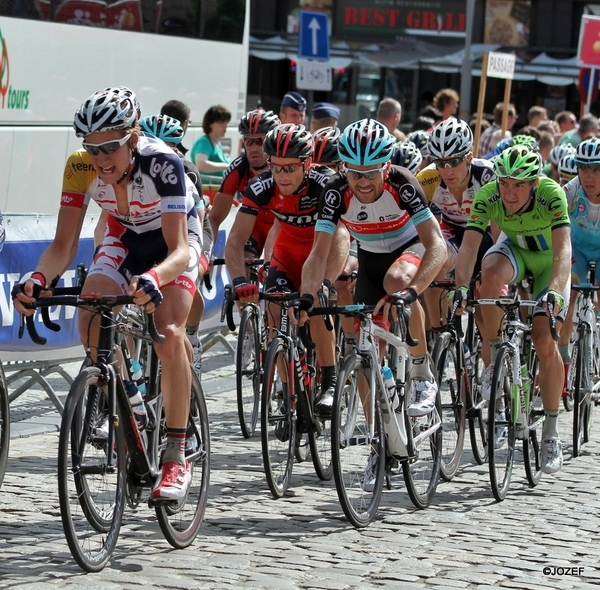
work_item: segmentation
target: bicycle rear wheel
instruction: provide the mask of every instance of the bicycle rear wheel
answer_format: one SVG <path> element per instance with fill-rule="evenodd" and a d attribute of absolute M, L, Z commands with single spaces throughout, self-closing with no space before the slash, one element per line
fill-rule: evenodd
<path fill-rule="evenodd" d="M 497 501 L 502 501 L 506 496 L 510 483 L 514 459 L 515 441 L 515 432 L 511 390 L 513 382 L 511 359 L 507 346 L 502 346 L 498 351 L 495 363 L 488 412 L 488 454 L 490 481 L 493 494 Z"/>
<path fill-rule="evenodd" d="M 539 363 L 536 352 L 532 350 L 532 357 L 529 363 L 530 393 L 529 409 L 527 418 L 528 428 L 528 435 L 523 441 L 523 452 L 525 464 L 525 471 L 528 482 L 531 487 L 535 487 L 539 482 L 542 476 L 540 451 L 541 445 L 541 431 L 544 419 L 544 411 L 539 384 Z"/>
<path fill-rule="evenodd" d="M 590 381 L 586 365 L 591 353 L 589 349 L 591 338 L 591 334 L 588 327 L 580 325 L 577 340 L 574 346 L 572 354 L 572 365 L 575 364 L 575 376 L 573 396 L 574 403 L 573 408 L 573 456 L 578 457 L 581 453 L 581 446 L 586 442 L 586 433 L 589 437 L 589 429 L 588 422 L 591 418 L 590 387 Z"/>
<path fill-rule="evenodd" d="M 71 386 L 62 416 L 58 455 L 58 487 L 62 524 L 71 553 L 82 569 L 89 572 L 100 571 L 107 563 L 117 542 L 125 504 L 125 479 L 126 447 L 121 423 L 109 426 L 107 435 L 101 427 L 106 424 L 106 407 L 107 391 L 105 382 L 99 369 L 92 367 L 83 368 Z M 111 431 L 114 435 L 114 444 L 109 448 L 108 442 Z M 112 454 L 113 468 L 108 468 L 108 453 Z"/>
<path fill-rule="evenodd" d="M 432 356 L 438 382 L 441 405 L 442 435 L 442 446 L 440 472 L 442 479 L 449 481 L 454 477 L 459 465 L 463 449 L 465 430 L 465 398 L 466 390 L 465 385 L 466 373 L 461 367 L 456 348 L 457 344 L 451 333 L 445 332 L 440 334 L 436 340 Z"/>
<path fill-rule="evenodd" d="M 412 447 L 413 454 L 402 462 L 403 475 L 408 492 L 412 502 L 418 508 L 424 508 L 429 505 L 435 494 L 440 474 L 442 451 L 442 433 L 441 404 L 439 388 L 434 410 L 427 415 L 415 418 L 408 417 L 404 408 L 404 415 L 407 431 L 412 431 L 412 445 L 409 439 L 409 449 Z"/>
<path fill-rule="evenodd" d="M 257 423 L 259 411 L 261 376 L 261 355 L 260 328 L 259 324 L 260 318 L 254 305 L 246 305 L 243 310 L 240 321 L 236 357 L 236 382 L 238 413 L 241 430 L 244 437 L 248 438 L 252 437 Z"/>
<path fill-rule="evenodd" d="M 156 505 L 155 510 L 160 527 L 166 540 L 175 548 L 185 548 L 193 542 L 197 535 L 204 517 L 208 496 L 210 469 L 210 446 L 209 419 L 204 395 L 200 381 L 190 365 L 192 381 L 190 411 L 186 441 L 186 459 L 189 463 L 192 475 L 191 482 L 185 498 L 174 505 Z"/>
<path fill-rule="evenodd" d="M 270 491 L 275 498 L 283 497 L 289 486 L 293 467 L 296 436 L 296 419 L 292 405 L 290 386 L 295 375 L 290 371 L 290 353 L 284 340 L 276 337 L 271 343 L 268 350 L 264 367 L 264 374 L 261 405 L 261 434 L 262 452 L 265 472 Z"/>
<path fill-rule="evenodd" d="M 8 389 L 3 369 L 0 363 L 0 487 L 2 484 L 6 469 L 10 440 L 10 414 Z"/>
<path fill-rule="evenodd" d="M 365 527 L 375 518 L 381 499 L 385 475 L 385 441 L 382 416 L 377 391 L 369 391 L 371 372 L 360 355 L 348 356 L 338 376 L 332 411 L 332 421 L 331 425 L 333 474 L 340 503 L 347 518 L 356 527 Z M 369 407 L 370 396 L 375 396 L 373 407 L 374 415 L 371 421 L 365 406 Z"/>
<path fill-rule="evenodd" d="M 472 453 L 477 464 L 481 465 L 487 462 L 488 456 L 487 421 L 487 404 L 481 395 L 483 372 L 485 368 L 484 363 L 481 357 L 481 338 L 478 329 L 474 326 L 474 335 L 470 353 L 469 373 L 471 402 L 467 415 Z"/>

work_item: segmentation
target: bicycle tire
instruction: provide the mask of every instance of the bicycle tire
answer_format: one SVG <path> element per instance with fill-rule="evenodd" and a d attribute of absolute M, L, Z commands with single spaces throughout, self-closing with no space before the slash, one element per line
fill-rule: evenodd
<path fill-rule="evenodd" d="M 466 405 L 465 401 L 466 393 L 465 379 L 468 378 L 457 354 L 457 341 L 448 331 L 440 334 L 436 340 L 432 356 L 437 378 L 441 408 L 442 430 L 442 446 L 440 470 L 440 474 L 443 480 L 449 482 L 454 476 L 459 466 L 464 445 Z"/>
<path fill-rule="evenodd" d="M 529 410 L 527 415 L 528 431 L 528 435 L 523 441 L 523 452 L 525 467 L 526 477 L 530 487 L 535 487 L 539 482 L 542 476 L 540 451 L 541 447 L 541 429 L 544 418 L 544 411 L 539 384 L 539 362 L 536 352 L 532 351 L 531 358 L 529 364 L 530 392 Z"/>
<path fill-rule="evenodd" d="M 498 351 L 494 366 L 494 370 L 488 410 L 488 462 L 491 488 L 495 499 L 499 502 L 504 499 L 509 488 L 514 460 L 515 442 L 516 434 L 514 424 L 511 389 L 513 381 L 511 359 L 507 346 L 503 345 Z"/>
<path fill-rule="evenodd" d="M 304 462 L 308 459 L 311 452 L 311 442 L 309 433 L 304 433 L 300 432 L 296 428 L 296 434 L 294 448 L 294 456 L 297 462 L 300 463 Z"/>
<path fill-rule="evenodd" d="M 427 507 L 431 502 L 435 494 L 440 475 L 442 451 L 442 428 L 440 392 L 438 388 L 434 410 L 427 415 L 416 418 L 411 418 L 404 411 L 404 417 L 407 430 L 412 432 L 412 439 L 413 455 L 402 461 L 402 469 L 405 483 L 409 496 L 415 507 L 422 509 Z"/>
<path fill-rule="evenodd" d="M 190 369 L 192 381 L 190 411 L 186 444 L 186 459 L 190 464 L 192 475 L 190 486 L 184 499 L 178 502 L 175 506 L 169 505 L 164 506 L 156 505 L 155 510 L 162 533 L 171 546 L 178 549 L 185 548 L 192 544 L 200 529 L 204 516 L 207 504 L 210 473 L 210 441 L 209 420 L 205 398 L 201 383 L 191 365 Z"/>
<path fill-rule="evenodd" d="M 573 396 L 574 400 L 573 413 L 573 457 L 578 457 L 581 453 L 581 448 L 585 441 L 585 425 L 589 418 L 588 406 L 590 405 L 588 401 L 589 392 L 587 371 L 586 370 L 586 360 L 588 357 L 588 339 L 590 336 L 589 328 L 581 324 L 578 330 L 577 340 L 573 348 L 572 361 L 575 365 L 575 376 Z"/>
<path fill-rule="evenodd" d="M 481 357 L 481 339 L 478 329 L 474 326 L 475 331 L 472 344 L 470 362 L 470 402 L 468 412 L 469 433 L 472 453 L 476 463 L 479 465 L 485 464 L 488 460 L 487 415 L 487 403 L 482 396 L 482 382 L 483 372 L 485 368 L 483 360 Z"/>
<path fill-rule="evenodd" d="M 339 500 L 346 518 L 357 528 L 366 527 L 376 516 L 382 495 L 385 476 L 385 439 L 383 421 L 377 393 L 368 391 L 371 370 L 361 356 L 355 354 L 347 357 L 338 376 L 332 411 L 332 463 L 334 479 Z M 374 394 L 374 408 L 373 431 L 371 432 L 361 399 L 367 399 Z M 369 465 L 372 467 L 369 485 L 365 485 L 366 472 Z M 364 390 L 359 394 L 359 380 L 363 383 Z"/>
<path fill-rule="evenodd" d="M 8 388 L 4 372 L 0 363 L 0 485 L 1 487 L 5 475 L 10 443 L 10 410 Z"/>
<path fill-rule="evenodd" d="M 236 384 L 238 415 L 241 429 L 244 438 L 251 438 L 254 433 L 258 419 L 259 411 L 261 376 L 261 350 L 259 316 L 254 305 L 246 305 L 243 309 L 240 321 L 236 354 Z"/>
<path fill-rule="evenodd" d="M 296 434 L 296 419 L 291 397 L 290 384 L 295 377 L 290 371 L 291 366 L 290 352 L 285 341 L 281 338 L 275 338 L 271 343 L 267 352 L 264 368 L 264 374 L 261 404 L 261 441 L 263 461 L 267 482 L 272 495 L 276 498 L 282 497 L 286 492 L 290 484 L 294 460 L 294 453 Z"/>
<path fill-rule="evenodd" d="M 93 366 L 83 368 L 71 386 L 66 401 L 61 422 L 58 455 L 58 490 L 62 524 L 69 547 L 75 560 L 84 571 L 91 572 L 100 571 L 110 559 L 118 538 L 125 504 L 126 474 L 126 448 L 122 424 L 118 423 L 109 428 L 114 434 L 114 444 L 111 452 L 116 454 L 115 472 L 108 474 L 106 468 L 108 438 L 99 437 L 95 429 L 100 417 L 97 413 L 99 399 L 107 395 L 105 381 L 99 368 Z M 82 474 L 83 465 L 88 474 Z"/>

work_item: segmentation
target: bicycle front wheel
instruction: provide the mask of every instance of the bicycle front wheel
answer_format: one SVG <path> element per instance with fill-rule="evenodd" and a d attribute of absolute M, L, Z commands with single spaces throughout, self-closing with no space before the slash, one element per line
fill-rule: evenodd
<path fill-rule="evenodd" d="M 255 305 L 246 305 L 243 310 L 240 321 L 236 357 L 236 382 L 238 413 L 241 430 L 244 437 L 248 438 L 252 437 L 257 423 L 259 411 L 261 377 L 261 350 L 259 316 Z"/>
<path fill-rule="evenodd" d="M 261 437 L 263 461 L 268 485 L 272 495 L 276 498 L 282 497 L 289 487 L 293 467 L 296 436 L 296 420 L 292 406 L 291 391 L 291 385 L 294 375 L 290 370 L 290 352 L 284 340 L 276 337 L 271 343 L 268 350 L 264 367 L 264 374 L 261 405 Z"/>
<path fill-rule="evenodd" d="M 527 419 L 528 427 L 528 434 L 523 441 L 523 452 L 525 464 L 525 471 L 528 482 L 531 487 L 535 487 L 539 482 L 542 476 L 541 465 L 541 431 L 544 419 L 544 411 L 539 384 L 539 361 L 536 353 L 532 350 L 532 357 L 529 364 L 530 394 L 529 407 Z"/>
<path fill-rule="evenodd" d="M 506 346 L 502 346 L 498 351 L 495 363 L 488 412 L 488 454 L 490 481 L 493 494 L 497 501 L 502 501 L 506 496 L 510 483 L 514 459 L 515 441 L 515 431 L 511 390 L 513 383 L 511 356 Z"/>
<path fill-rule="evenodd" d="M 192 477 L 186 496 L 175 505 L 156 505 L 155 510 L 160 527 L 166 540 L 175 548 L 185 548 L 193 542 L 197 535 L 204 517 L 208 496 L 210 468 L 210 446 L 209 419 L 204 395 L 201 384 L 194 370 L 190 367 L 192 381 L 190 411 L 188 426 L 186 436 L 186 459 L 190 465 Z"/>
<path fill-rule="evenodd" d="M 440 472 L 442 479 L 449 481 L 454 477 L 459 465 L 463 449 L 465 430 L 465 398 L 466 390 L 465 385 L 466 373 L 461 366 L 457 353 L 457 342 L 448 331 L 440 334 L 436 340 L 432 356 L 438 382 L 441 405 L 442 435 L 442 446 Z"/>
<path fill-rule="evenodd" d="M 488 457 L 487 450 L 488 441 L 487 436 L 487 403 L 483 398 L 481 393 L 482 389 L 482 380 L 485 367 L 481 355 L 481 338 L 476 327 L 474 327 L 474 334 L 471 351 L 469 371 L 470 385 L 470 393 L 471 399 L 469 404 L 467 417 L 469 424 L 469 430 L 472 453 L 477 464 L 482 465 L 487 462 Z"/>
<path fill-rule="evenodd" d="M 10 440 L 10 414 L 8 389 L 3 369 L 0 363 L 0 487 L 2 484 L 6 469 Z"/>
<path fill-rule="evenodd" d="M 572 352 L 572 366 L 575 365 L 575 376 L 573 396 L 573 456 L 578 457 L 581 453 L 581 447 L 586 441 L 586 435 L 589 434 L 589 427 L 588 422 L 591 417 L 590 383 L 588 371 L 586 366 L 588 361 L 591 357 L 590 346 L 591 334 L 588 327 L 581 325 L 578 331 L 578 336 Z"/>
<path fill-rule="evenodd" d="M 356 527 L 365 527 L 375 518 L 381 499 L 385 474 L 385 441 L 382 416 L 377 392 L 369 389 L 371 369 L 367 367 L 364 360 L 358 354 L 347 357 L 338 376 L 332 411 L 332 421 L 331 425 L 333 474 L 340 503 L 347 518 Z M 371 396 L 376 396 L 371 406 Z M 370 417 L 371 407 L 375 415 Z"/>
<path fill-rule="evenodd" d="M 71 553 L 82 569 L 89 572 L 100 571 L 109 560 L 118 538 L 125 504 L 125 479 L 126 449 L 122 425 L 107 425 L 108 414 L 106 410 L 107 388 L 99 368 L 93 367 L 83 368 L 71 386 L 62 416 L 58 454 L 58 487 L 62 524 Z M 111 431 L 114 435 L 114 443 L 109 447 L 108 443 Z"/>

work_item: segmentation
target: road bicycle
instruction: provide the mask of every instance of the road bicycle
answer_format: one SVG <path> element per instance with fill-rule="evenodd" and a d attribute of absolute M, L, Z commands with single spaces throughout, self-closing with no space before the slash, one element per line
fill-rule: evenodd
<path fill-rule="evenodd" d="M 450 481 L 458 469 L 463 450 L 466 427 L 468 421 L 471 447 L 475 461 L 482 465 L 487 459 L 487 403 L 481 396 L 482 377 L 484 366 L 481 357 L 481 339 L 476 324 L 473 306 L 467 306 L 466 330 L 464 329 L 462 316 L 456 315 L 459 303 L 455 301 L 449 311 L 447 322 L 435 340 L 432 355 L 439 387 L 442 412 L 442 453 L 440 474 L 445 481 Z M 444 293 L 456 288 L 453 280 L 435 281 L 432 286 L 442 288 Z"/>
<path fill-rule="evenodd" d="M 593 408 L 600 403 L 600 348 L 598 342 L 600 331 L 598 327 L 594 302 L 594 296 L 600 289 L 595 283 L 595 263 L 591 263 L 586 283 L 572 285 L 571 289 L 580 293 L 577 302 L 573 302 L 576 306 L 573 336 L 574 340 L 569 371 L 567 378 L 568 389 L 573 395 L 573 457 L 580 456 L 582 445 L 590 440 Z"/>
<path fill-rule="evenodd" d="M 259 299 L 279 306 L 281 310 L 280 326 L 270 340 L 265 358 L 261 400 L 261 445 L 267 483 L 274 498 L 281 498 L 289 488 L 295 456 L 298 460 L 298 449 L 306 438 L 316 473 L 321 480 L 329 480 L 332 476 L 330 418 L 321 416 L 315 412 L 314 405 L 320 386 L 320 376 L 315 356 L 314 345 L 305 329 L 300 329 L 289 320 L 289 313 L 295 313 L 300 293 L 277 293 L 259 293 Z M 232 313 L 234 295 L 231 286 L 225 286 L 224 312 L 230 329 L 235 328 Z"/>
<path fill-rule="evenodd" d="M 0 486 L 2 485 L 6 469 L 10 442 L 10 412 L 8 388 L 3 368 L 0 362 Z"/>
<path fill-rule="evenodd" d="M 107 296 L 67 294 L 68 288 L 30 304 L 33 309 L 42 308 L 43 323 L 52 331 L 60 328 L 50 321 L 47 311 L 50 306 L 63 305 L 85 308 L 100 316 L 97 360 L 87 359 L 68 392 L 61 423 L 58 458 L 58 487 L 62 524 L 71 553 L 82 569 L 89 572 L 99 571 L 106 565 L 116 545 L 126 502 L 132 507 L 138 506 L 157 481 L 160 471 L 160 459 L 166 443 L 166 428 L 160 376 L 160 363 L 151 342 L 165 340 L 156 330 L 152 314 L 146 316 L 134 307 L 126 307 L 117 316 L 113 308 L 132 305 L 133 297 L 125 295 Z M 148 506 L 154 507 L 163 535 L 174 548 L 185 548 L 194 541 L 203 519 L 208 495 L 210 452 L 209 425 L 205 401 L 200 382 L 190 364 L 192 384 L 190 394 L 190 413 L 186 443 L 186 458 L 192 470 L 192 480 L 185 499 L 178 501 L 148 499 Z M 134 351 L 146 375 L 147 394 L 144 400 L 149 420 L 143 431 L 139 428 L 133 413 L 118 364 L 130 381 L 134 370 L 127 359 Z M 33 315 L 25 318 L 32 341 L 44 345 L 46 339 L 37 335 Z"/>
<path fill-rule="evenodd" d="M 538 360 L 531 339 L 531 312 L 540 304 L 534 300 L 521 300 L 509 297 L 502 297 L 498 299 L 478 299 L 472 303 L 479 305 L 494 305 L 503 309 L 503 317 L 498 334 L 502 341 L 498 349 L 494 365 L 490 399 L 488 405 L 488 460 L 490 480 L 493 495 L 498 502 L 504 499 L 510 486 L 515 454 L 516 440 L 522 440 L 526 477 L 531 488 L 538 484 L 542 475 L 540 454 L 541 428 L 545 418 L 538 381 Z M 549 320 L 552 337 L 557 340 L 556 319 L 550 310 Z M 529 310 L 526 323 L 521 320 L 520 310 Z"/>
<path fill-rule="evenodd" d="M 409 496 L 416 507 L 423 508 L 429 505 L 435 493 L 439 477 L 442 446 L 442 428 L 440 398 L 438 394 L 433 412 L 421 417 L 410 417 L 407 412 L 409 402 L 406 394 L 410 384 L 408 367 L 409 347 L 417 344 L 408 331 L 410 312 L 400 301 L 396 306 L 398 311 L 395 334 L 374 324 L 372 314 L 374 307 L 359 304 L 337 307 L 314 308 L 313 313 L 339 314 L 360 319 L 360 332 L 352 354 L 347 356 L 339 374 L 334 398 L 331 429 L 333 472 L 340 504 L 348 520 L 356 527 L 365 527 L 375 518 L 381 499 L 384 483 L 391 489 L 391 476 L 402 471 Z M 390 369 L 395 377 L 398 406 L 389 398 L 384 384 L 378 346 L 392 347 L 395 353 L 388 357 Z"/>

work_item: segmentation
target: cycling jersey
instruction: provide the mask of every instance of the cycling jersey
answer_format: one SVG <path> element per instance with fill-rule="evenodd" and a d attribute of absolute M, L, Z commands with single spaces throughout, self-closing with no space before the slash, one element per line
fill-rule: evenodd
<path fill-rule="evenodd" d="M 374 203 L 366 204 L 359 201 L 352 192 L 344 175 L 337 172 L 327 184 L 320 200 L 316 231 L 333 234 L 340 218 L 351 234 L 358 242 L 362 250 L 379 253 L 390 253 L 413 241 L 418 235 L 415 226 L 433 217 L 421 188 L 415 177 L 404 168 L 391 166 L 387 177 L 384 182 L 382 194 Z"/>
<path fill-rule="evenodd" d="M 466 229 L 473 229 L 483 233 L 487 228 L 490 220 L 494 220 L 509 240 L 523 249 L 531 251 L 546 251 L 552 249 L 552 239 L 551 235 L 553 230 L 569 224 L 569 219 L 565 194 L 562 188 L 554 181 L 548 178 L 540 178 L 538 185 L 526 210 L 521 213 L 511 213 L 506 210 L 500 196 L 497 182 L 491 182 L 480 189 L 472 203 L 471 214 Z"/>
<path fill-rule="evenodd" d="M 132 275 L 142 273 L 165 259 L 168 254 L 168 248 L 162 233 L 162 214 L 172 212 L 187 213 L 188 237 L 190 248 L 190 267 L 183 276 L 190 278 L 197 274 L 197 264 L 202 243 L 202 233 L 195 205 L 197 194 L 196 189 L 185 173 L 179 156 L 161 141 L 151 137 L 140 137 L 135 152 L 135 164 L 127 188 L 129 215 L 119 213 L 113 186 L 105 183 L 99 178 L 91 162 L 89 154 L 82 149 L 75 152 L 68 158 L 64 173 L 61 207 L 86 208 L 92 199 L 109 214 L 106 233 L 89 274 L 101 272 L 110 276 L 125 289 Z"/>
<path fill-rule="evenodd" d="M 490 161 L 481 159 L 473 159 L 470 168 L 470 179 L 467 187 L 462 194 L 462 201 L 459 206 L 456 198 L 445 183 L 436 166 L 432 164 L 417 173 L 416 177 L 422 188 L 429 203 L 434 205 L 440 210 L 442 223 L 454 225 L 465 226 L 469 218 L 472 203 L 475 196 L 481 187 L 494 179 L 493 165 Z"/>
<path fill-rule="evenodd" d="M 250 166 L 246 155 L 242 154 L 234 160 L 226 170 L 220 187 L 219 192 L 235 198 L 238 193 L 242 195 L 251 179 L 256 177 L 256 173 Z M 245 246 L 245 250 L 253 253 L 258 258 L 261 254 L 265 244 L 267 236 L 273 224 L 275 217 L 273 213 L 270 209 L 260 209 L 257 215 L 256 222 L 250 237 Z"/>
<path fill-rule="evenodd" d="M 319 198 L 327 181 L 333 173 L 330 169 L 324 166 L 310 166 L 306 174 L 305 181 L 293 195 L 282 195 L 274 181 L 270 170 L 263 172 L 250 181 L 244 194 L 239 212 L 257 216 L 262 209 L 271 210 L 279 221 L 281 226 L 273 248 L 273 258 L 270 265 L 266 288 L 276 287 L 293 289 L 300 287 L 301 269 L 312 247 L 318 208 Z"/>

